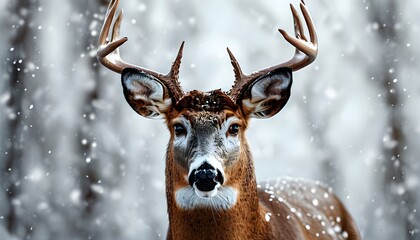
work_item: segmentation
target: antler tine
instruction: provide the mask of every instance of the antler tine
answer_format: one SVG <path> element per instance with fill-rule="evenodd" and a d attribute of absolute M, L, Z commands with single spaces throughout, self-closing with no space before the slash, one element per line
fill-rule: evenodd
<path fill-rule="evenodd" d="M 235 82 L 230 92 L 230 95 L 232 99 L 236 100 L 241 92 L 243 87 L 249 83 L 274 70 L 281 68 L 290 68 L 293 72 L 303 68 L 313 62 L 316 58 L 318 50 L 318 42 L 315 27 L 309 12 L 303 0 L 300 2 L 300 8 L 309 32 L 309 42 L 304 33 L 303 27 L 299 15 L 293 5 L 290 5 L 294 21 L 295 36 L 292 36 L 282 29 L 278 31 L 283 35 L 284 39 L 296 48 L 293 58 L 285 62 L 253 73 L 249 75 L 246 75 L 241 72 L 239 65 L 229 50 L 228 52 L 235 70 Z"/>
<path fill-rule="evenodd" d="M 181 61 L 184 42 L 182 43 L 177 56 L 171 68 L 169 73 L 165 75 L 142 67 L 127 63 L 120 58 L 119 47 L 129 39 L 126 37 L 119 38 L 120 28 L 123 14 L 123 10 L 120 11 L 114 23 L 112 24 L 120 0 L 112 0 L 109 4 L 101 31 L 99 36 L 98 43 L 97 58 L 107 68 L 117 73 L 121 73 L 124 68 L 133 68 L 144 72 L 160 80 L 165 86 L 171 90 L 172 95 L 177 101 L 183 94 L 183 92 L 178 81 L 179 70 Z M 111 41 L 107 40 L 111 26 L 112 25 Z"/>
<path fill-rule="evenodd" d="M 123 9 L 121 9 L 114 23 L 114 25 L 112 31 L 111 37 L 111 41 L 113 41 L 119 38 L 120 32 L 120 27 L 123 15 Z M 115 51 L 119 51 L 119 48 L 116 48 Z M 126 37 L 125 39 L 127 39 Z"/>
<path fill-rule="evenodd" d="M 179 71 L 183 54 L 183 50 L 185 41 L 183 41 L 178 51 L 176 58 L 172 64 L 171 69 L 167 76 L 164 76 L 166 77 L 160 80 L 165 81 L 167 81 L 166 79 L 170 80 L 166 84 L 172 86 L 172 91 L 174 94 L 176 99 L 180 99 L 184 94 L 183 90 L 182 89 L 178 80 L 179 78 Z"/>
<path fill-rule="evenodd" d="M 234 69 L 235 77 L 235 82 L 240 81 L 244 76 L 244 75 L 238 62 L 228 47 L 227 49 L 228 53 L 231 60 L 231 63 Z"/>
<path fill-rule="evenodd" d="M 230 96 L 235 96 L 239 95 L 239 92 L 243 87 L 246 83 L 246 81 L 245 81 L 248 76 L 243 73 L 239 64 L 232 52 L 231 52 L 229 48 L 227 48 L 227 51 L 231 60 L 231 63 L 234 69 L 235 79 L 234 84 L 232 87 L 232 88 L 229 93 Z"/>
<path fill-rule="evenodd" d="M 297 11 L 293 5 L 291 4 L 290 3 L 290 8 L 293 16 L 295 32 L 295 37 L 299 39 L 300 38 L 306 41 L 307 41 L 307 39 L 304 33 L 304 32 L 300 17 Z"/>
<path fill-rule="evenodd" d="M 173 78 L 177 80 L 178 80 L 179 76 L 179 70 L 182 58 L 184 45 L 185 41 L 183 41 L 178 51 L 176 58 L 172 64 L 171 69 L 169 75 Z"/>
<path fill-rule="evenodd" d="M 317 49 L 318 44 L 318 41 L 315 26 L 313 21 L 310 15 L 309 11 L 306 6 L 305 2 L 302 0 L 301 4 L 300 2 L 300 7 L 306 22 L 310 36 L 310 39 L 311 43 L 316 47 L 314 48 L 315 52 L 314 51 L 313 55 L 315 59 L 317 54 L 318 48 Z"/>
<path fill-rule="evenodd" d="M 108 35 L 111 23 L 112 23 L 113 15 L 114 17 L 116 7 L 115 6 L 115 0 L 112 0 L 109 5 L 105 16 L 104 23 L 101 29 L 98 41 L 99 46 L 103 45 L 107 43 L 106 39 Z"/>

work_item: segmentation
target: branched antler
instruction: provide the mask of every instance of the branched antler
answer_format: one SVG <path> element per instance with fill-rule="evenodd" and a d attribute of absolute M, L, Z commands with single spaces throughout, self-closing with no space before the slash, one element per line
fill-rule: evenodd
<path fill-rule="evenodd" d="M 134 68 L 151 75 L 161 81 L 171 92 L 175 100 L 179 100 L 184 94 L 178 80 L 179 71 L 184 43 L 183 41 L 181 45 L 176 58 L 172 65 L 168 74 L 163 74 L 138 66 L 127 63 L 120 58 L 119 47 L 129 39 L 126 37 L 119 38 L 120 28 L 123 11 L 121 9 L 114 23 L 112 24 L 119 2 L 119 0 L 112 0 L 108 7 L 103 25 L 100 33 L 97 54 L 98 60 L 106 67 L 114 72 L 121 73 L 124 68 Z M 113 24 L 110 42 L 107 40 L 111 26 Z"/>
<path fill-rule="evenodd" d="M 244 74 L 241 69 L 239 64 L 231 51 L 227 49 L 229 55 L 234 69 L 235 76 L 235 80 L 234 84 L 229 92 L 231 98 L 235 101 L 241 93 L 243 87 L 262 76 L 273 70 L 286 67 L 292 69 L 292 71 L 296 71 L 312 63 L 316 58 L 318 50 L 318 42 L 315 27 L 308 10 L 303 0 L 300 2 L 300 8 L 304 17 L 309 33 L 309 42 L 304 33 L 303 27 L 298 13 L 291 3 L 290 5 L 293 16 L 295 32 L 295 38 L 282 29 L 278 30 L 288 42 L 296 48 L 293 58 L 286 62 L 264 69 L 248 75 Z"/>

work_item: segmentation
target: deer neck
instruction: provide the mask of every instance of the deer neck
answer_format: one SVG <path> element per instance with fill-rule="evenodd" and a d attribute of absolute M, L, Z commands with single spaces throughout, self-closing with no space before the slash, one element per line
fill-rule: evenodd
<path fill-rule="evenodd" d="M 241 154 L 240 165 L 233 172 L 240 173 L 233 176 L 238 183 L 237 187 L 238 193 L 237 203 L 231 208 L 227 210 L 218 210 L 207 208 L 201 208 L 189 210 L 181 209 L 177 204 L 175 198 L 174 191 L 177 187 L 177 182 L 182 181 L 183 177 L 178 170 L 170 154 L 168 154 L 166 165 L 166 190 L 169 220 L 169 224 L 168 239 L 202 239 L 203 237 L 210 239 L 214 238 L 223 239 L 266 239 L 267 231 L 269 227 L 264 218 L 266 210 L 259 204 L 257 192 L 256 180 L 252 158 L 248 151 L 244 151 L 245 154 Z"/>

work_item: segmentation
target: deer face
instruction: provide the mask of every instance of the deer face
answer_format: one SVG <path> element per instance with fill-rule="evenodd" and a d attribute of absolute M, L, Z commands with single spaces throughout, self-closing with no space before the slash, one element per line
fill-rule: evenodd
<path fill-rule="evenodd" d="M 186 185 L 178 189 L 175 194 L 177 202 L 183 208 L 197 207 L 199 205 L 206 205 L 211 203 L 208 199 L 212 199 L 213 206 L 226 208 L 236 202 L 237 193 L 230 180 L 226 170 L 233 168 L 239 159 L 241 143 L 243 142 L 243 136 L 246 123 L 239 108 L 226 94 L 219 90 L 206 93 L 198 91 L 193 91 L 184 96 L 174 107 L 173 115 L 168 125 L 171 131 L 171 136 L 170 147 L 173 152 L 174 160 L 181 170 L 185 180 Z"/>
<path fill-rule="evenodd" d="M 158 79 L 144 72 L 133 69 L 125 69 L 122 74 L 122 82 L 126 99 L 132 108 L 142 116 L 150 118 L 165 118 L 171 136 L 168 147 L 168 159 L 175 168 L 178 178 L 173 177 L 175 199 L 179 207 L 186 209 L 209 207 L 220 209 L 228 209 L 235 205 L 239 190 L 240 183 L 236 175 L 241 174 L 243 162 L 251 158 L 240 157 L 248 153 L 245 132 L 250 117 L 261 118 L 267 118 L 277 114 L 286 103 L 289 97 L 292 80 L 291 69 L 283 68 L 267 73 L 244 86 L 235 101 L 227 94 L 218 89 L 209 92 L 193 91 L 183 95 L 179 100 L 175 101 L 171 89 Z"/>

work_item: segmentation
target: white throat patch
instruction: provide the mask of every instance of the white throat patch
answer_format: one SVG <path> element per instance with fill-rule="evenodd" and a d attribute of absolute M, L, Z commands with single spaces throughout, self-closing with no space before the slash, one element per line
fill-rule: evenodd
<path fill-rule="evenodd" d="M 232 208 L 236 204 L 237 198 L 237 190 L 231 187 L 221 186 L 216 190 L 218 192 L 212 197 L 201 197 L 196 194 L 194 188 L 188 186 L 177 190 L 175 193 L 175 197 L 177 204 L 180 208 L 189 210 L 199 208 L 212 208 L 216 210 L 226 210 Z"/>

